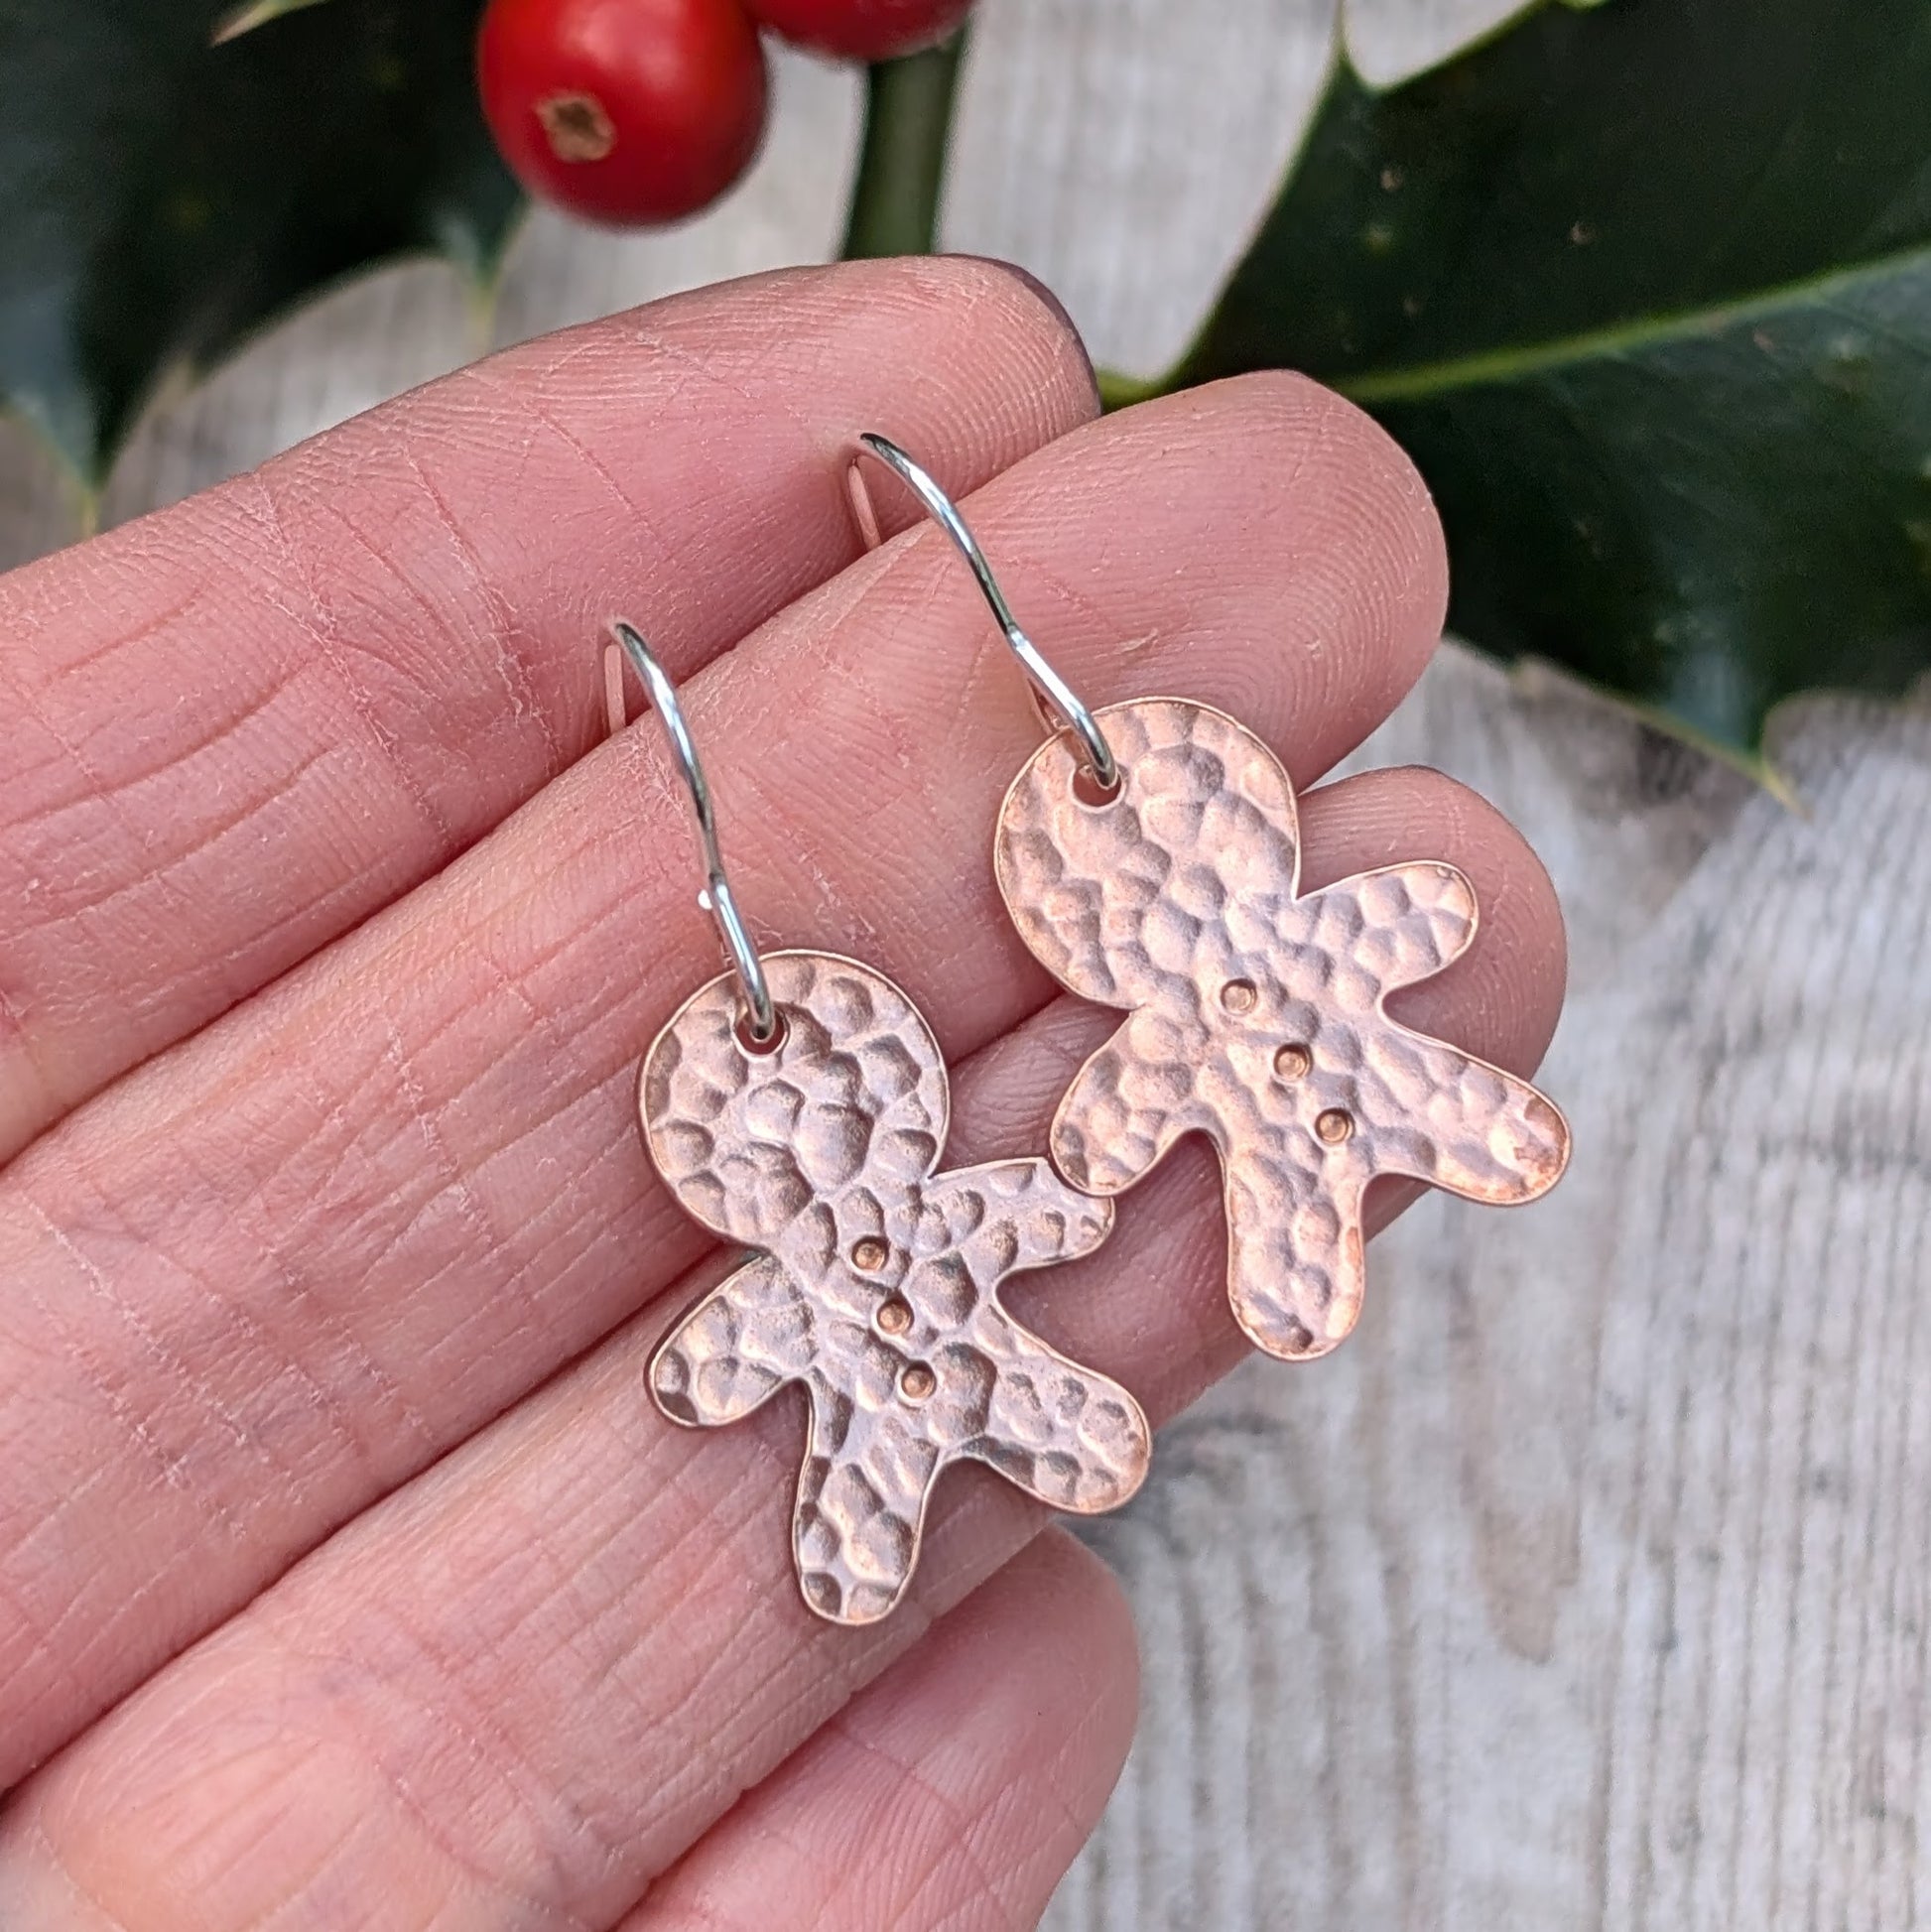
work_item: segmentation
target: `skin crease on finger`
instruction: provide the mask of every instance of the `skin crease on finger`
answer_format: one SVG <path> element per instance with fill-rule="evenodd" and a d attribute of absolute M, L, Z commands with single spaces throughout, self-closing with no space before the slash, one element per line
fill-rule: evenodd
<path fill-rule="evenodd" d="M 3 1786 L 334 1528 L 497 1414 L 670 1284 L 708 1244 L 652 1181 L 635 1136 L 635 1060 L 675 1005 L 717 968 L 714 937 L 696 907 L 688 813 L 652 719 L 565 774 L 447 871 L 272 988 L 96 1098 L 0 1175 L 0 1270 L 15 1290 L 0 1315 L 0 1451 L 10 1472 L 0 1516 L 0 1782 Z M 1268 376 L 1193 392 L 1078 431 L 993 480 L 966 505 L 1026 622 L 1094 702 L 1164 688 L 1223 705 L 1272 740 L 1304 783 L 1352 747 L 1412 684 L 1434 644 L 1446 591 L 1440 536 L 1413 470 L 1368 419 L 1306 381 Z M 998 909 L 988 850 L 999 795 L 1038 737 L 1024 690 L 943 534 L 922 526 L 802 599 L 689 683 L 686 695 L 712 773 L 739 897 L 764 942 L 810 943 L 861 956 L 908 985 L 957 1060 L 1042 1006 L 1054 991 Z M 594 632 L 584 636 L 583 680 L 597 687 Z"/>
<path fill-rule="evenodd" d="M 597 723 L 585 641 L 612 611 L 642 612 L 673 675 L 685 677 L 858 555 L 836 458 L 854 426 L 890 425 L 964 490 L 1094 415 L 1094 380 L 1076 334 L 1028 279 L 990 262 L 942 259 L 781 272 L 691 294 L 510 349 L 310 442 L 247 476 L 0 580 L 0 684 L 10 721 L 0 758 L 0 902 L 16 909 L 0 959 L 0 1162 L 112 1077 L 183 1037 L 444 864 L 589 746 Z"/>
<path fill-rule="evenodd" d="M 360 1922 L 374 1927 L 608 1925 L 856 1693 L 1041 1527 L 1042 1512 L 987 1473 L 967 1471 L 945 1488 L 909 1603 L 885 1624 L 856 1633 L 816 1622 L 798 1602 L 785 1529 L 800 1427 L 789 1399 L 724 1432 L 670 1431 L 648 1402 L 643 1369 L 665 1318 L 655 1310 L 347 1531 L 174 1666 L 24 1788 L 0 1823 L 0 1921 L 60 1909 L 76 1932 L 220 1932 Z M 1481 896 L 1484 926 L 1471 954 L 1402 997 L 1403 1019 L 1525 1073 L 1541 1054 L 1561 1004 L 1561 925 L 1545 875 L 1500 816 L 1437 773 L 1371 773 L 1308 795 L 1304 815 L 1310 886 L 1424 848 L 1463 867 Z M 1245 1352 L 1224 1303 L 1224 1241 L 1211 1158 L 1190 1142 L 1121 1205 L 1118 1232 L 1095 1256 L 1021 1288 L 1014 1308 L 1058 1345 L 1126 1382 L 1163 1421 Z M 1110 1014 L 1065 997 L 959 1068 L 955 1151 L 968 1160 L 1035 1145 L 1070 1073 L 1115 1022 Z M 1353 1351 L 1380 1347 L 1374 1270 Z M 420 1889 L 398 1903 L 394 1872 L 415 1873 Z"/>
<path fill-rule="evenodd" d="M 848 1932 L 904 1932 L 943 1925 L 950 1932 L 1020 1932 L 1033 1927 L 1097 1818 L 1123 1764 L 1136 1718 L 1137 1657 L 1130 1611 L 1111 1572 L 1064 1531 L 1051 1529 L 1035 1541 L 745 1798 L 653 1888 L 620 1932 L 768 1932 L 781 1903 L 783 1923 Z"/>

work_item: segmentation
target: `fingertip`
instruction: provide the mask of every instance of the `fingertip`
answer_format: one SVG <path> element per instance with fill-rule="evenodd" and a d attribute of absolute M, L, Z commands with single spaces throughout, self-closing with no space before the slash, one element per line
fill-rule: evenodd
<path fill-rule="evenodd" d="M 1333 586 L 1345 601 L 1336 612 L 1335 702 L 1359 705 L 1358 683 L 1378 715 L 1384 715 L 1414 686 L 1439 644 L 1449 604 L 1449 564 L 1444 528 L 1427 485 L 1407 452 L 1370 415 L 1332 389 L 1293 370 L 1265 370 L 1228 378 L 1189 392 L 1203 409 L 1225 412 L 1242 433 L 1237 456 L 1255 468 L 1278 513 L 1292 513 L 1282 533 L 1306 546 L 1307 591 L 1317 597 L 1325 584 L 1324 548 L 1338 565 Z M 1349 662 L 1367 646 L 1372 658 Z"/>
<path fill-rule="evenodd" d="M 1061 299 L 1045 282 L 1018 263 L 996 257 L 968 254 L 955 254 L 938 259 L 970 264 L 981 270 L 989 270 L 1008 279 L 1044 313 L 1049 326 L 1068 350 L 1070 364 L 1083 373 L 1089 406 L 1087 416 L 1095 418 L 1103 407 L 1096 370 L 1078 324 Z"/>
<path fill-rule="evenodd" d="M 1034 1631 L 1032 1663 L 1038 1682 L 1055 1686 L 1062 1708 L 1054 1714 L 1062 1726 L 1072 1721 L 1072 1713 L 1082 1710 L 1106 1746 L 1094 1753 L 1102 1758 L 1115 1746 L 1118 1763 L 1123 1763 L 1137 1718 L 1141 1666 L 1137 1628 L 1129 1599 L 1112 1568 L 1071 1532 L 1054 1524 L 1046 1530 L 984 1591 L 997 1591 L 1000 1601 L 987 1606 L 987 1614 L 1003 1617 L 1007 1593 L 1026 1599 Z"/>
<path fill-rule="evenodd" d="M 1123 1592 L 1107 1567 L 1062 1530 L 1048 1528 L 932 1627 L 923 1639 L 744 1799 L 654 1886 L 623 1932 L 702 1921 L 705 1925 L 766 1924 L 781 1897 L 785 1923 L 893 1927 L 1034 1924 L 1101 1813 L 1125 1763 L 1138 1710 L 1138 1648 Z"/>
<path fill-rule="evenodd" d="M 1026 460 L 1017 473 L 1039 481 L 1019 517 L 1041 528 L 1039 551 L 1066 551 L 1065 526 L 1077 516 L 1086 522 L 1079 576 L 1060 579 L 1060 634 L 1073 635 L 1099 582 L 1122 620 L 1095 652 L 1100 672 L 1082 693 L 1102 702 L 1159 691 L 1207 702 L 1239 718 L 1278 750 L 1297 785 L 1310 783 L 1379 724 L 1414 685 L 1439 642 L 1449 594 L 1445 537 L 1416 467 L 1372 419 L 1332 391 L 1291 371 L 1260 371 L 1152 399 L 1079 431 L 1059 450 Z M 1048 603 L 1035 634 L 1053 635 L 1055 619 Z M 1078 512 L 1067 506 L 1068 485 L 1081 491 Z"/>
<path fill-rule="evenodd" d="M 970 369 L 970 404 L 983 420 L 976 441 L 984 442 L 986 424 L 997 430 L 996 442 L 1018 453 L 1037 449 L 1097 416 L 1099 401 L 1095 372 L 1083 338 L 1063 303 L 1032 274 L 1006 261 L 971 255 L 947 255 L 835 265 L 815 272 L 830 279 L 826 294 L 840 304 L 879 305 L 909 320 L 923 334 L 922 364 L 901 371 L 920 392 L 958 365 L 962 374 Z M 853 435 L 863 428 L 892 429 L 890 424 L 851 425 Z M 910 452 L 923 460 L 928 452 L 915 448 Z M 982 475 L 960 479 L 975 485 Z"/>

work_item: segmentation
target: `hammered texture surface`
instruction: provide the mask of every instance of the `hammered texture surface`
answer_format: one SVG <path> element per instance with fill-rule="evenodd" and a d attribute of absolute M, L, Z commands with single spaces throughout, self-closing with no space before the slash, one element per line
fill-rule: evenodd
<path fill-rule="evenodd" d="M 1376 1175 L 1407 1176 L 1488 1204 L 1525 1203 L 1553 1187 L 1568 1160 L 1569 1134 L 1560 1112 L 1529 1084 L 1388 1018 L 1384 996 L 1438 972 L 1470 946 L 1478 920 L 1473 887 L 1454 866 L 1430 860 L 1389 866 L 1302 895 L 1295 797 L 1283 767 L 1258 737 L 1223 713 L 1185 701 L 1149 698 L 1097 713 L 1123 775 L 1112 801 L 1088 804 L 1076 792 L 1076 751 L 1063 733 L 1041 747 L 1011 787 L 997 825 L 995 860 L 1000 889 L 1028 947 L 1069 989 L 1130 1015 L 1077 1076 L 1056 1113 L 1050 1148 L 1060 1171 L 1078 1188 L 1108 1198 L 1137 1183 L 1184 1133 L 1206 1134 L 1221 1155 L 1228 1232 L 1228 1293 L 1237 1321 L 1259 1349 L 1289 1359 L 1325 1354 L 1354 1327 L 1363 1293 L 1363 1192 Z"/>
<path fill-rule="evenodd" d="M 693 1427 L 741 1419 L 788 1382 L 804 1385 L 811 1418 L 794 1512 L 794 1552 L 802 1591 L 812 1610 L 835 1622 L 870 1623 L 898 1603 L 915 1569 L 929 1497 L 942 1469 L 963 1457 L 987 1464 L 1027 1492 L 1059 1509 L 1092 1514 L 1123 1503 L 1144 1478 L 1151 1445 L 1141 1408 L 1120 1385 L 1068 1359 L 1010 1318 L 996 1292 L 1006 1275 L 1070 1259 L 1097 1248 L 1111 1227 L 1112 1206 L 1067 1186 L 1042 1158 L 1011 1159 L 941 1173 L 950 1084 L 936 1041 L 909 997 L 878 973 L 835 955 L 786 951 L 764 961 L 784 1031 L 777 1051 L 755 1054 L 739 1041 L 736 981 L 726 974 L 699 991 L 660 1034 L 643 1066 L 639 1102 L 648 1148 L 666 1184 L 698 1222 L 757 1252 L 675 1325 L 651 1359 L 651 1392 L 667 1417 Z"/>

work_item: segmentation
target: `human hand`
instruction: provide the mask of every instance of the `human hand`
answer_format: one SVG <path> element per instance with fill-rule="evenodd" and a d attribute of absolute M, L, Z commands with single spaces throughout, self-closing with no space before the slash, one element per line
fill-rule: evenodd
<path fill-rule="evenodd" d="M 984 1471 L 948 1480 L 908 1603 L 873 1629 L 822 1625 L 799 1603 L 786 1534 L 798 1426 L 789 1401 L 728 1432 L 676 1431 L 652 1407 L 643 1365 L 670 1316 L 727 1264 L 656 1183 L 636 1139 L 635 1063 L 675 1004 L 718 968 L 679 791 L 653 719 L 601 743 L 600 620 L 632 615 L 681 681 L 717 795 L 738 893 L 761 937 L 863 956 L 915 994 L 955 1068 L 954 1163 L 1040 1149 L 1055 1098 L 1117 1017 L 1059 995 L 1000 912 L 988 857 L 995 808 L 1039 732 L 1025 691 L 941 532 L 924 526 L 862 556 L 843 493 L 850 436 L 888 431 L 960 495 L 1029 629 L 1093 702 L 1172 690 L 1233 710 L 1308 784 L 1379 722 L 1426 663 L 1445 604 L 1441 538 L 1419 480 L 1367 419 L 1302 380 L 1264 376 L 1184 395 L 1100 423 L 1078 342 L 1025 283 L 993 265 L 948 261 L 793 273 L 690 296 L 513 350 L 378 411 L 193 501 L 0 580 L 0 671 L 11 700 L 0 781 L 0 1923 L 12 1928 L 899 1927 L 1031 1925 L 1111 1789 L 1134 1718 L 1130 1620 L 1104 1569 Z M 1411 1022 L 1524 1073 L 1546 1045 L 1562 995 L 1562 927 L 1542 868 L 1497 814 L 1439 774 L 1392 770 L 1334 783 L 1303 798 L 1307 883 L 1417 855 L 1453 860 L 1478 886 L 1483 927 L 1472 953 L 1397 1003 Z M 1190 1144 L 1129 1200 L 1099 1253 L 1013 1293 L 1027 1321 L 1169 1416 L 1238 1358 L 1210 1155 Z"/>

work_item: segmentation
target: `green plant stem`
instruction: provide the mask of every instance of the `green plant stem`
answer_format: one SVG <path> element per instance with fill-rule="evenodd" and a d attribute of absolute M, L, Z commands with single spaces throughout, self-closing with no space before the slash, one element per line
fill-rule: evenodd
<path fill-rule="evenodd" d="M 966 31 L 962 31 L 936 48 L 869 67 L 864 134 L 841 255 L 847 260 L 933 253 Z"/>

